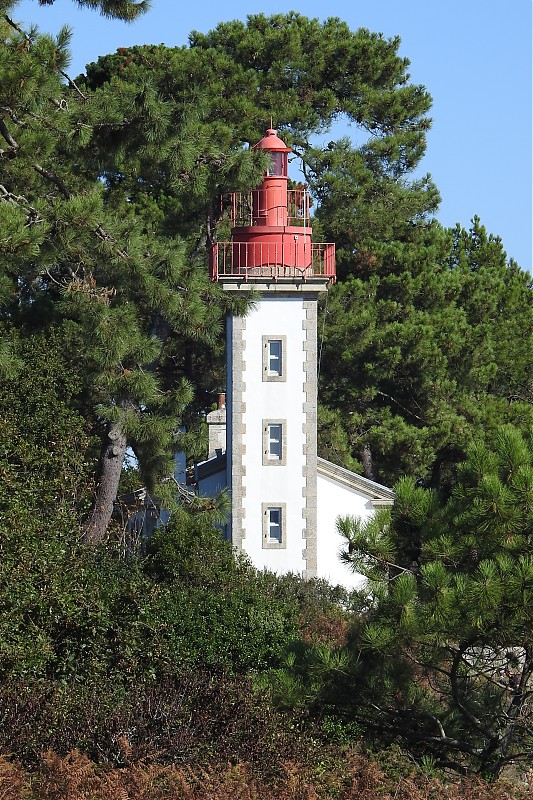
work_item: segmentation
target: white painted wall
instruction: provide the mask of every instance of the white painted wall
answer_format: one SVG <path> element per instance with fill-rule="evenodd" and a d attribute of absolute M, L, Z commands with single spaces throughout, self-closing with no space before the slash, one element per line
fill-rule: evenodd
<path fill-rule="evenodd" d="M 317 558 L 317 573 L 318 577 L 324 578 L 334 585 L 339 584 L 344 586 L 349 590 L 361 587 L 363 582 L 362 576 L 349 570 L 339 559 L 339 553 L 345 546 L 345 541 L 336 529 L 337 517 L 353 516 L 366 520 L 376 512 L 369 496 L 355 489 L 339 483 L 319 473 L 317 481 L 317 517 L 318 535 Z"/>
<path fill-rule="evenodd" d="M 228 380 L 227 394 L 228 432 L 233 430 L 233 364 L 243 362 L 242 390 L 244 405 L 242 411 L 243 449 L 228 436 L 227 446 L 228 466 L 242 449 L 242 498 L 238 497 L 241 487 L 232 485 L 234 516 L 236 502 L 242 505 L 243 550 L 256 568 L 269 570 L 282 574 L 290 571 L 302 575 L 308 566 L 304 557 L 305 541 L 305 472 L 306 462 L 304 426 L 307 422 L 304 407 L 316 409 L 316 397 L 307 397 L 304 390 L 307 377 L 305 344 L 307 335 L 316 335 L 314 331 L 307 331 L 307 316 L 304 304 L 310 296 L 303 293 L 281 296 L 274 291 L 260 297 L 247 315 L 243 330 L 229 318 L 227 329 L 227 358 Z M 363 579 L 343 565 L 338 556 L 344 542 L 335 528 L 338 516 L 352 515 L 364 519 L 374 515 L 373 499 L 382 504 L 392 502 L 393 494 L 390 490 L 319 459 L 322 464 L 317 476 L 317 576 L 350 589 L 360 587 Z M 286 435 L 286 465 L 263 465 L 263 420 L 284 420 Z M 263 507 L 265 503 L 275 506 L 284 504 L 286 509 L 285 524 L 286 548 L 263 548 Z M 263 341 L 264 337 L 284 337 L 286 381 L 263 381 Z"/>
<path fill-rule="evenodd" d="M 243 500 L 245 538 L 242 546 L 256 567 L 268 569 L 280 573 L 290 571 L 301 573 L 305 568 L 303 550 L 305 545 L 303 512 L 304 496 L 304 411 L 305 352 L 303 346 L 306 334 L 303 325 L 306 318 L 303 296 L 283 297 L 261 297 L 247 316 L 243 342 L 245 397 L 246 407 L 243 420 L 246 432 L 243 459 L 245 470 L 243 484 L 245 492 Z M 286 519 L 287 545 L 285 549 L 264 549 L 262 545 L 262 503 L 286 504 Z M 286 419 L 286 465 L 263 465 L 263 419 Z M 262 360 L 263 336 L 286 336 L 285 369 L 286 381 L 263 381 Z"/>
<path fill-rule="evenodd" d="M 372 516 L 376 510 L 373 505 L 370 495 L 345 483 L 319 473 L 317 477 L 317 507 L 318 530 L 317 555 L 317 576 L 326 579 L 333 585 L 340 584 L 349 590 L 360 588 L 364 582 L 362 576 L 349 570 L 339 559 L 339 553 L 345 546 L 345 541 L 337 532 L 336 525 L 337 517 L 354 516 L 364 520 Z M 277 551 L 259 551 L 256 547 L 252 547 L 247 551 L 255 567 L 274 570 L 281 574 L 288 571 L 301 572 L 301 568 L 296 563 L 297 557 L 288 557 L 283 562 L 283 551 L 278 551 L 281 555 L 281 559 L 269 561 L 268 556 Z M 221 471 L 202 480 L 199 486 L 200 495 L 212 496 L 224 488 L 226 479 L 226 470 Z M 295 522 L 299 527 L 299 519 Z M 386 487 L 381 487 L 387 492 Z"/>

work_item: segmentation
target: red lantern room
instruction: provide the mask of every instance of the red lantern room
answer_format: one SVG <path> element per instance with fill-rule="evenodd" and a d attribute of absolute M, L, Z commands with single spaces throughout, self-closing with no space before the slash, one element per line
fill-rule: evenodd
<path fill-rule="evenodd" d="M 312 243 L 312 230 L 309 224 L 309 194 L 306 186 L 288 190 L 288 154 L 292 151 L 277 135 L 277 131 L 270 128 L 253 149 L 262 149 L 270 154 L 270 164 L 260 186 L 248 193 L 233 193 L 228 197 L 232 224 L 232 240 L 228 242 L 218 242 L 212 248 L 210 262 L 211 278 L 215 281 L 232 279 L 242 281 L 272 280 L 305 281 L 315 279 L 335 281 L 335 249 L 333 244 Z"/>
<path fill-rule="evenodd" d="M 288 218 L 288 154 L 290 150 L 277 135 L 277 131 L 271 128 L 266 131 L 266 136 L 257 143 L 253 149 L 262 149 L 270 154 L 271 163 L 261 185 L 253 193 L 253 224 L 273 227 L 286 227 Z"/>

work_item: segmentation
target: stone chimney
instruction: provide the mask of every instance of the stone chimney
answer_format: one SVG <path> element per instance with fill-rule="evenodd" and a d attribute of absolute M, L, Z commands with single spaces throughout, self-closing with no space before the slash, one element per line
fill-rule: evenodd
<path fill-rule="evenodd" d="M 221 455 L 226 451 L 226 416 L 225 393 L 220 393 L 218 400 L 218 408 L 207 415 L 206 419 L 208 426 L 208 436 L 209 446 L 208 459 Z"/>

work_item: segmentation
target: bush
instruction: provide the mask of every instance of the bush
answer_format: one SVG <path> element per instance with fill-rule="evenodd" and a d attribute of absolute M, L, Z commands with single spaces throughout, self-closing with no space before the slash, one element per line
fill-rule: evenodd
<path fill-rule="evenodd" d="M 220 764 L 244 760 L 256 765 L 261 772 L 271 774 L 280 758 L 294 757 L 303 751 L 303 741 L 297 737 L 287 719 L 273 710 L 265 697 L 253 691 L 249 679 L 205 670 L 193 670 L 155 682 L 136 683 L 127 687 L 104 681 L 80 684 L 46 680 L 34 681 L 14 681 L 0 685 L 0 750 L 11 753 L 27 766 L 35 768 L 40 762 L 41 753 L 48 750 L 64 756 L 74 749 L 80 750 L 96 761 L 120 766 L 149 759 L 165 763 Z"/>

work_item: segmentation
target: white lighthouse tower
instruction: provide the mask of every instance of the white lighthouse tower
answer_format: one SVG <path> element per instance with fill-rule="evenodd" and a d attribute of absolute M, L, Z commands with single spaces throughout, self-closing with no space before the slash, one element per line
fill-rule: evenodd
<path fill-rule="evenodd" d="M 335 278 L 334 245 L 313 243 L 309 217 L 309 200 L 306 188 L 288 190 L 288 154 L 290 150 L 271 128 L 255 147 L 270 153 L 270 166 L 260 186 L 248 194 L 231 194 L 232 240 L 215 244 L 211 256 L 211 276 L 227 291 L 254 295 L 252 307 L 246 317 L 229 317 L 227 324 L 227 481 L 233 502 L 228 534 L 235 548 L 247 554 L 255 566 L 281 573 L 291 570 L 309 578 L 317 574 L 317 298 Z"/>

